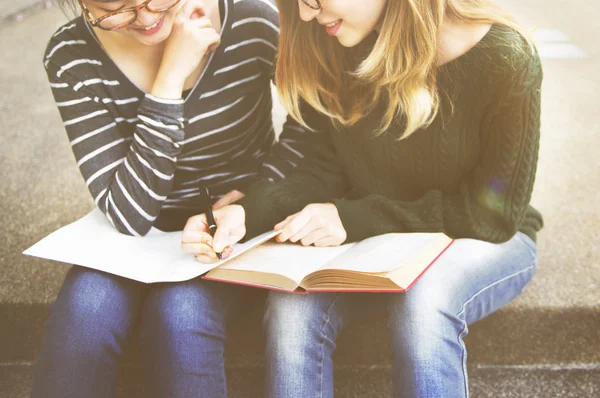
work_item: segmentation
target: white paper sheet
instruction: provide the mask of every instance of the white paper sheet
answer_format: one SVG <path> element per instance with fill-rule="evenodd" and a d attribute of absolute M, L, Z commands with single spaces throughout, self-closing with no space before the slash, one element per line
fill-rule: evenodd
<path fill-rule="evenodd" d="M 153 227 L 145 237 L 135 237 L 121 234 L 113 228 L 99 209 L 95 209 L 81 219 L 54 232 L 22 253 L 28 255 L 88 267 L 146 283 L 163 282 L 174 282 L 188 280 L 203 274 L 213 268 L 227 262 L 250 248 L 276 236 L 278 232 L 270 231 L 243 244 L 234 245 L 234 251 L 228 259 L 212 264 L 203 264 L 196 261 L 193 255 L 180 251 L 181 232 L 163 232 Z"/>

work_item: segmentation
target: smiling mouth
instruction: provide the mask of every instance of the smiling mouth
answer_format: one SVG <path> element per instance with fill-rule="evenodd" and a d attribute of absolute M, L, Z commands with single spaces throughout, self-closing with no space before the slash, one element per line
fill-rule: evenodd
<path fill-rule="evenodd" d="M 334 21 L 328 24 L 325 24 L 323 25 L 329 28 L 333 27 L 339 23 L 341 22 L 341 20 L 337 20 L 335 21 Z"/>
<path fill-rule="evenodd" d="M 135 29 L 148 31 L 156 27 L 161 22 L 162 18 L 161 18 L 154 23 L 154 24 L 144 28 L 135 28 Z"/>

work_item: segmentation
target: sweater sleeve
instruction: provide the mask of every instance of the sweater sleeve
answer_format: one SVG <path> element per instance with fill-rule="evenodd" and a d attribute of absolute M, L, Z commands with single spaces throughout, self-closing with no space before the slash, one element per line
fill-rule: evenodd
<path fill-rule="evenodd" d="M 119 232 L 131 235 L 145 235 L 150 229 L 158 215 L 161 207 L 172 188 L 176 159 L 180 152 L 180 144 L 184 137 L 182 128 L 183 100 L 165 100 L 146 95 L 140 102 L 136 120 L 125 120 L 112 116 L 105 104 L 118 99 L 103 98 L 105 91 L 95 91 L 95 87 L 120 83 L 73 75 L 66 67 L 50 62 L 46 67 L 51 88 L 69 138 L 80 171 L 97 206 Z M 137 122 L 133 134 L 125 134 L 119 125 L 127 122 Z"/>
<path fill-rule="evenodd" d="M 245 240 L 249 239 L 271 229 L 279 222 L 289 215 L 301 210 L 305 206 L 311 203 L 326 202 L 331 202 L 334 198 L 343 196 L 348 189 L 349 185 L 338 159 L 329 134 L 320 130 L 305 132 L 306 136 L 305 144 L 312 149 L 309 158 L 291 172 L 285 179 L 274 181 L 263 179 L 250 186 L 247 195 L 238 202 L 244 207 L 246 215 L 246 232 Z M 306 116 L 304 120 L 311 120 Z"/>
<path fill-rule="evenodd" d="M 508 240 L 519 230 L 529 206 L 533 188 L 537 164 L 540 132 L 540 101 L 542 74 L 539 58 L 535 56 L 520 72 L 515 72 L 507 78 L 507 83 L 498 96 L 487 128 L 482 133 L 484 142 L 479 162 L 461 182 L 455 191 L 450 193 L 435 189 L 427 192 L 415 201 L 394 200 L 380 195 L 372 195 L 355 200 L 334 199 L 347 234 L 347 242 L 357 241 L 376 235 L 392 232 L 444 232 L 453 238 L 471 238 L 493 242 L 503 242 Z"/>

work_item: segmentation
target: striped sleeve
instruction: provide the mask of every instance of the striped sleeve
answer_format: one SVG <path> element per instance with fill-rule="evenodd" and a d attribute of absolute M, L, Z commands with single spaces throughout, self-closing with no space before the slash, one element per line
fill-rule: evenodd
<path fill-rule="evenodd" d="M 285 178 L 290 172 L 303 162 L 312 149 L 310 144 L 312 132 L 299 124 L 292 117 L 287 116 L 280 135 L 264 158 L 261 171 L 261 178 L 273 181 Z M 275 83 L 274 75 L 275 70 L 277 49 L 279 40 L 279 12 L 274 0 L 250 0 L 252 4 L 252 13 L 249 13 L 235 23 L 233 27 L 245 25 L 252 28 L 251 36 L 264 41 L 267 46 L 262 46 L 261 61 L 261 66 L 264 70 L 265 75 L 270 76 L 271 82 Z M 240 2 L 244 0 L 236 0 Z"/>
<path fill-rule="evenodd" d="M 95 60 L 63 60 L 61 65 L 53 61 L 45 64 L 51 88 L 65 127 L 80 171 L 97 206 L 117 230 L 122 233 L 137 236 L 145 235 L 151 228 L 166 198 L 172 189 L 176 161 L 184 135 L 181 122 L 183 118 L 183 100 L 164 100 L 147 95 L 140 101 L 137 118 L 127 120 L 111 115 L 102 94 L 107 86 L 119 86 L 120 82 L 91 77 L 87 79 L 76 76 L 71 70 L 81 70 L 81 65 L 91 64 Z M 133 134 L 123 132 L 132 130 L 120 128 L 122 124 L 135 123 Z M 127 103 L 129 99 L 112 99 L 116 103 Z"/>
<path fill-rule="evenodd" d="M 280 135 L 263 161 L 262 168 L 262 176 L 272 181 L 285 178 L 290 172 L 304 162 L 308 155 L 312 152 L 311 139 L 312 132 L 300 125 L 292 118 L 288 115 Z"/>

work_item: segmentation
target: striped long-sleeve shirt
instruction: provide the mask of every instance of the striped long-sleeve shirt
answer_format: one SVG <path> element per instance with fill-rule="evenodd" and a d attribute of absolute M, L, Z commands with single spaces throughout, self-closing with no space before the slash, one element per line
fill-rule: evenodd
<path fill-rule="evenodd" d="M 243 191 L 250 183 L 259 179 L 281 179 L 307 155 L 309 132 L 288 117 L 280 137 L 276 141 L 272 120 L 272 101 L 270 87 L 279 34 L 277 9 L 271 0 L 223 0 L 221 4 L 222 25 L 220 46 L 212 53 L 202 74 L 194 87 L 179 100 L 160 99 L 146 93 L 129 80 L 104 51 L 87 22 L 81 16 L 62 27 L 51 37 L 44 58 L 44 65 L 79 168 L 97 206 L 120 233 L 143 236 L 153 226 L 166 230 L 181 229 L 189 216 L 200 212 L 199 187 L 205 184 L 216 198 L 234 189 Z"/>

